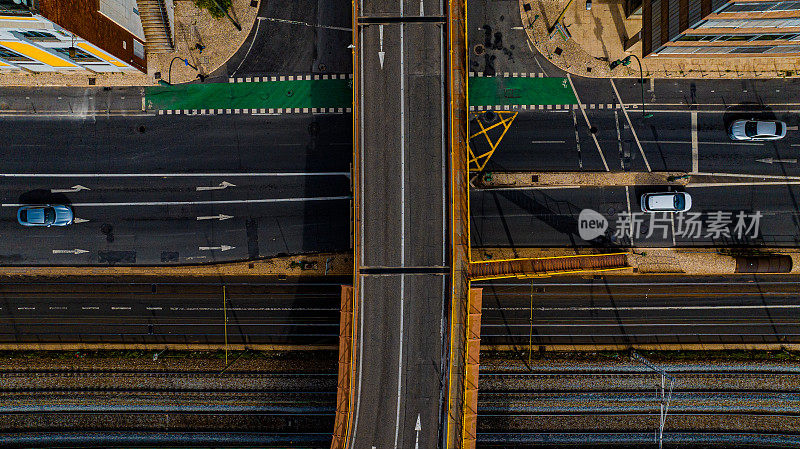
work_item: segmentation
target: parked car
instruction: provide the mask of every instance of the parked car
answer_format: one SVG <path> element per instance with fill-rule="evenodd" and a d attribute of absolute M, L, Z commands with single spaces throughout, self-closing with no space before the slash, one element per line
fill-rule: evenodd
<path fill-rule="evenodd" d="M 692 200 L 690 194 L 683 192 L 661 192 L 657 193 L 647 193 L 642 195 L 641 200 L 641 210 L 644 212 L 684 212 L 689 210 L 692 205 Z"/>
<path fill-rule="evenodd" d="M 71 207 L 66 205 L 30 205 L 20 207 L 17 214 L 17 218 L 19 223 L 24 226 L 43 226 L 47 227 L 54 226 L 66 226 L 73 223 L 74 215 Z"/>
<path fill-rule="evenodd" d="M 785 137 L 787 129 L 786 123 L 782 121 L 770 120 L 736 120 L 729 126 L 729 136 L 734 140 L 758 141 L 777 140 Z"/>

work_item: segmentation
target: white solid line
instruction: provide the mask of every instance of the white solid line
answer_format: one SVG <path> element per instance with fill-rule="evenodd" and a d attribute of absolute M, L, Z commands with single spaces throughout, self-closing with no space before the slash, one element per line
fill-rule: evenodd
<path fill-rule="evenodd" d="M 543 140 L 541 141 L 531 141 L 532 144 L 562 144 L 566 142 L 563 140 Z"/>
<path fill-rule="evenodd" d="M 629 187 L 625 185 L 626 198 L 627 206 L 629 217 L 632 216 L 631 204 L 630 200 Z M 634 245 L 633 236 L 634 235 L 633 228 L 633 221 L 632 219 L 628 221 L 630 221 L 630 225 L 629 234 L 631 241 L 631 247 L 635 246 Z"/>
<path fill-rule="evenodd" d="M 692 166 L 691 173 L 695 173 L 699 171 L 698 138 L 698 115 L 696 111 L 691 113 L 691 142 Z"/>
<path fill-rule="evenodd" d="M 542 307 L 538 308 L 534 307 L 534 311 L 546 311 L 550 312 L 565 311 L 594 311 L 639 310 L 643 311 L 648 310 L 652 311 L 659 310 L 709 310 L 732 309 L 799 309 L 800 305 L 796 304 L 780 305 L 782 304 L 761 304 L 757 305 L 737 305 L 715 306 L 627 306 L 605 307 L 601 306 L 597 307 L 584 307 L 580 306 L 572 307 Z M 501 310 L 531 310 L 528 308 L 505 309 L 505 308 Z"/>
<path fill-rule="evenodd" d="M 579 189 L 583 186 L 575 185 L 566 185 L 564 186 L 531 186 L 509 187 L 485 188 L 477 190 L 496 191 L 502 191 L 525 190 L 545 190 L 568 189 Z"/>
<path fill-rule="evenodd" d="M 575 88 L 570 74 L 568 72 L 567 78 L 574 94 L 577 102 L 588 127 L 591 128 L 591 124 L 585 111 L 584 106 L 581 102 L 576 89 Z M 590 133 L 592 137 L 600 156 L 606 171 L 610 171 L 609 167 L 606 160 L 598 141 L 596 136 L 594 133 Z"/>
<path fill-rule="evenodd" d="M 114 310 L 131 310 L 131 307 L 116 307 L 112 306 L 111 309 Z"/>
<path fill-rule="evenodd" d="M 405 99 L 404 92 L 405 88 L 404 75 L 404 25 L 401 24 L 400 29 L 400 97 L 401 101 L 400 122 L 400 129 L 401 133 L 400 138 L 401 172 L 401 199 L 400 203 L 401 213 L 401 261 L 400 266 L 405 267 L 405 203 L 406 199 L 405 194 L 405 118 L 404 114 L 405 106 Z M 400 0 L 401 4 L 405 0 Z M 394 443 L 396 448 L 397 442 Z"/>
<path fill-rule="evenodd" d="M 404 25 L 400 24 L 400 85 L 401 113 L 400 119 L 401 135 L 401 171 L 401 267 L 405 266 L 405 137 L 405 119 L 404 115 L 405 105 L 405 98 L 404 94 L 405 84 L 404 80 L 405 76 L 404 69 Z M 403 324 L 404 306 L 404 291 L 405 275 L 401 273 L 400 302 L 400 341 L 398 367 L 396 421 L 396 425 L 394 445 L 394 449 L 397 449 L 399 433 L 401 397 L 402 385 Z M 402 17 L 402 11 L 404 0 L 400 0 Z"/>
<path fill-rule="evenodd" d="M 88 306 L 84 307 L 81 307 L 82 310 L 99 310 L 99 307 L 95 306 Z"/>
<path fill-rule="evenodd" d="M 35 178 L 94 178 L 119 177 L 124 178 L 147 177 L 292 177 L 315 176 L 350 176 L 350 172 L 249 172 L 222 172 L 218 173 L 6 173 L 0 174 L 0 177 Z"/>
<path fill-rule="evenodd" d="M 766 143 L 746 142 L 702 142 L 698 141 L 697 144 L 710 145 L 732 145 L 737 146 L 741 145 L 748 146 L 764 146 Z M 691 140 L 687 141 L 679 140 L 639 140 L 643 143 L 664 144 L 694 144 Z"/>
<path fill-rule="evenodd" d="M 641 143 L 629 117 L 626 107 L 622 101 L 620 96 L 616 87 L 613 79 L 609 79 L 610 82 L 620 105 L 624 115 L 630 127 L 630 128 L 646 166 L 648 172 L 651 172 L 652 170 L 645 154 L 642 147 Z"/>
<path fill-rule="evenodd" d="M 401 402 L 402 380 L 403 359 L 404 317 L 404 294 L 405 274 L 401 274 L 400 301 L 400 328 L 399 339 L 400 343 L 399 347 L 398 368 L 397 402 L 397 408 L 395 441 L 394 448 L 396 449 L 399 435 L 400 408 Z"/>
<path fill-rule="evenodd" d="M 744 174 L 730 173 L 703 172 L 698 172 L 694 175 L 706 175 L 710 176 L 731 177 L 756 178 L 770 179 L 787 180 L 800 180 L 800 176 L 769 175 Z"/>
<path fill-rule="evenodd" d="M 350 441 L 354 441 L 357 433 L 360 409 L 360 398 L 362 381 L 363 365 L 363 348 L 364 310 L 363 306 L 364 290 L 364 283 L 360 283 L 360 291 L 358 309 L 362 313 L 359 313 L 359 325 L 358 330 L 359 334 L 357 363 L 358 367 L 358 377 L 355 398 L 355 406 L 352 430 Z M 359 53 L 359 83 L 360 105 L 359 130 L 358 145 L 361 163 L 360 168 L 362 175 L 359 177 L 361 192 L 364 192 L 364 161 L 362 144 L 364 140 L 364 131 L 363 127 L 364 119 L 364 78 L 363 74 L 364 58 L 362 49 L 360 43 L 363 42 L 363 27 L 359 27 L 359 33 L 358 46 L 356 49 Z M 357 264 L 363 263 L 364 257 L 364 222 L 358 217 L 360 224 L 360 255 L 355 255 L 357 258 Z M 363 211 L 363 194 L 359 196 L 359 211 Z M 363 7 L 363 0 L 361 0 L 360 8 Z"/>
<path fill-rule="evenodd" d="M 777 186 L 800 185 L 800 181 L 786 181 L 782 182 L 772 181 L 764 181 L 760 182 L 757 181 L 753 182 L 745 182 L 723 183 L 690 183 L 685 186 L 688 188 L 697 188 L 720 187 L 736 187 L 759 186 Z"/>
<path fill-rule="evenodd" d="M 176 201 L 132 202 L 86 203 L 72 203 L 71 205 L 75 207 L 108 207 L 129 206 L 133 207 L 142 206 L 171 206 L 194 205 L 234 204 L 269 203 L 294 202 L 319 201 L 325 201 L 346 200 L 353 199 L 349 196 L 335 196 L 333 197 L 318 197 L 296 198 L 280 198 L 258 199 L 236 200 L 196 201 Z M 20 207 L 25 204 L 20 203 L 3 203 L 1 207 Z"/>
<path fill-rule="evenodd" d="M 262 21 L 258 19 L 257 23 L 257 27 L 254 36 L 248 49 L 245 55 L 240 62 L 236 69 L 232 74 L 231 72 L 231 76 L 235 76 L 236 72 L 240 69 L 242 65 L 249 55 L 258 36 L 260 25 Z"/>
<path fill-rule="evenodd" d="M 162 307 L 146 307 L 147 310 L 162 310 Z"/>

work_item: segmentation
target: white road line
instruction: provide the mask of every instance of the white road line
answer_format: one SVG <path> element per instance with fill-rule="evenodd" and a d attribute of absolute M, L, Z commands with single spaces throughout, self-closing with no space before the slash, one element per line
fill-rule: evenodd
<path fill-rule="evenodd" d="M 242 65 L 249 55 L 258 37 L 259 33 L 260 25 L 263 20 L 257 20 L 257 27 L 254 36 L 248 49 L 245 55 L 240 62 L 236 69 L 232 72 L 230 76 L 234 77 L 239 69 L 240 69 Z"/>
<path fill-rule="evenodd" d="M 577 102 L 588 127 L 591 128 L 591 124 L 585 111 L 584 106 L 581 102 L 576 89 L 575 88 L 570 74 L 568 72 L 567 78 L 574 94 Z M 606 160 L 598 141 L 596 136 L 594 133 L 590 133 L 592 137 L 600 156 L 606 171 L 610 171 L 609 167 Z"/>
<path fill-rule="evenodd" d="M 693 173 L 696 175 L 706 175 L 710 176 L 731 177 L 756 178 L 770 179 L 787 180 L 800 180 L 800 176 L 767 175 L 747 174 L 728 173 L 706 172 Z"/>
<path fill-rule="evenodd" d="M 758 305 L 702 306 L 635 306 L 599 307 L 583 307 L 579 306 L 573 307 L 546 307 L 534 308 L 535 311 L 549 312 L 568 311 L 598 311 L 639 310 L 643 311 L 648 310 L 652 311 L 659 310 L 695 310 L 742 309 L 747 310 L 756 309 L 800 309 L 800 305 L 796 304 L 783 305 L 781 304 L 760 304 Z M 501 310 L 523 310 L 527 311 L 531 308 L 514 308 L 512 309 L 504 308 Z"/>
<path fill-rule="evenodd" d="M 192 177 L 294 177 L 317 176 L 350 176 L 350 172 L 252 172 L 248 173 L 244 172 L 221 172 L 219 173 L 6 173 L 0 174 L 0 178 L 4 177 L 21 178 L 111 178 L 164 177 L 168 178 L 173 177 L 179 178 Z"/>
<path fill-rule="evenodd" d="M 624 115 L 630 127 L 632 133 L 636 142 L 641 155 L 646 166 L 648 172 L 651 172 L 652 170 L 645 154 L 642 147 L 641 143 L 629 117 L 626 107 L 623 103 L 616 87 L 613 79 L 609 79 L 610 82 L 620 105 Z"/>
<path fill-rule="evenodd" d="M 365 106 L 364 87 L 364 58 L 362 48 L 358 47 L 360 62 L 359 66 L 360 96 L 360 138 L 358 147 L 362 157 L 360 157 L 360 187 L 362 194 L 359 198 L 359 209 L 363 215 L 364 205 L 363 192 L 365 192 L 365 160 L 363 147 L 364 141 Z M 360 230 L 360 246 L 361 250 L 360 259 L 362 263 L 364 262 L 365 250 L 365 229 L 364 222 L 359 216 Z M 363 32 L 363 27 L 359 31 L 359 44 L 364 41 Z M 357 414 L 354 422 L 357 422 Z"/>
<path fill-rule="evenodd" d="M 85 306 L 80 308 L 83 310 L 99 310 L 99 307 L 95 306 Z"/>
<path fill-rule="evenodd" d="M 112 310 L 131 310 L 131 307 L 116 307 L 112 306 L 111 309 Z"/>
<path fill-rule="evenodd" d="M 51 306 L 50 305 L 49 310 L 67 310 L 67 307 L 61 306 Z"/>
<path fill-rule="evenodd" d="M 691 144 L 692 166 L 691 173 L 695 173 L 699 171 L 698 141 L 698 115 L 696 111 L 691 113 Z"/>
<path fill-rule="evenodd" d="M 622 146 L 621 137 L 621 133 L 619 123 L 619 119 L 617 110 L 615 108 L 614 112 L 615 120 L 616 133 L 617 132 L 618 151 L 620 158 L 620 168 L 624 170 L 623 150 Z"/>
<path fill-rule="evenodd" d="M 800 181 L 796 181 L 774 182 L 765 181 L 761 182 L 756 181 L 754 182 L 746 182 L 724 183 L 691 183 L 687 185 L 687 188 L 697 188 L 720 187 L 735 187 L 758 186 L 779 186 L 796 185 L 800 185 Z"/>
<path fill-rule="evenodd" d="M 441 107 L 442 121 L 441 119 L 442 133 L 442 169 L 441 173 L 442 179 L 442 241 L 442 260 L 444 264 L 447 257 L 447 245 L 443 244 L 447 241 L 447 197 L 447 185 L 448 181 L 447 170 L 448 162 L 446 131 L 446 125 L 445 94 L 446 55 L 444 50 L 445 42 L 445 34 L 442 32 L 442 38 L 440 42 L 441 72 L 440 83 Z"/>
<path fill-rule="evenodd" d="M 405 119 L 404 115 L 405 103 L 405 99 L 404 92 L 405 88 L 404 57 L 404 25 L 400 23 L 400 82 L 401 114 L 400 120 L 401 124 L 401 238 L 401 266 L 405 266 L 405 137 Z M 402 388 L 403 347 L 404 315 L 404 293 L 405 275 L 401 273 L 400 302 L 400 333 L 397 382 L 396 431 L 395 429 L 394 449 L 397 449 L 399 435 L 400 415 Z M 403 4 L 405 0 L 400 0 L 400 15 L 403 16 Z"/>
<path fill-rule="evenodd" d="M 401 213 L 401 267 L 405 267 L 405 204 L 406 200 L 405 191 L 405 101 L 404 91 L 405 89 L 404 74 L 404 26 L 402 23 L 400 26 L 400 109 L 400 156 L 401 168 L 400 172 L 401 178 L 401 199 L 400 203 Z M 401 4 L 405 0 L 400 0 Z M 395 446 L 398 444 L 395 441 Z"/>
<path fill-rule="evenodd" d="M 563 144 L 566 142 L 563 140 L 547 140 L 537 141 L 535 140 L 530 142 L 533 144 Z"/>
<path fill-rule="evenodd" d="M 482 189 L 480 190 L 495 191 L 502 191 L 525 190 L 546 190 L 569 189 L 579 189 L 583 186 L 575 185 L 569 185 L 567 186 L 531 186 L 509 187 L 501 187 L 486 189 Z"/>
<path fill-rule="evenodd" d="M 573 123 L 575 131 L 576 147 L 577 154 L 579 166 L 581 170 L 583 167 L 583 163 L 582 159 L 580 141 L 577 123 L 577 119 L 574 110 L 571 110 L 571 114 L 573 119 Z"/>
<path fill-rule="evenodd" d="M 626 198 L 627 206 L 629 217 L 632 217 L 632 214 L 630 196 L 629 187 L 625 185 Z M 628 221 L 630 222 L 629 234 L 631 241 L 631 247 L 635 246 L 634 245 L 634 241 L 633 238 L 634 234 L 633 225 L 633 221 L 632 219 Z"/>
<path fill-rule="evenodd" d="M 697 144 L 710 145 L 730 145 L 737 146 L 741 145 L 746 146 L 764 146 L 766 143 L 746 142 L 699 142 L 698 140 Z M 643 143 L 660 144 L 693 144 L 695 143 L 691 140 L 686 141 L 682 140 L 639 140 Z"/>
<path fill-rule="evenodd" d="M 18 310 L 35 310 L 35 307 L 17 307 Z"/>
<path fill-rule="evenodd" d="M 321 201 L 327 201 L 346 200 L 353 199 L 349 196 L 338 196 L 334 197 L 318 197 L 296 198 L 246 199 L 248 200 L 223 200 L 201 201 L 179 201 L 129 202 L 89 203 L 72 203 L 71 206 L 78 207 L 115 207 L 128 206 L 132 207 L 147 206 L 173 206 L 196 205 L 244 204 L 256 204 L 271 203 L 294 202 Z M 20 203 L 3 203 L 1 207 L 20 207 L 24 205 Z"/>
<path fill-rule="evenodd" d="M 146 307 L 147 310 L 162 310 L 162 307 Z"/>
<path fill-rule="evenodd" d="M 404 296 L 405 274 L 401 274 L 400 301 L 400 339 L 398 363 L 398 375 L 397 396 L 396 427 L 394 448 L 397 449 L 399 432 L 402 383 L 403 356 L 404 322 Z"/>
<path fill-rule="evenodd" d="M 675 214 L 671 214 L 670 216 L 671 220 L 672 242 L 673 247 L 677 246 L 676 245 L 675 226 Z"/>

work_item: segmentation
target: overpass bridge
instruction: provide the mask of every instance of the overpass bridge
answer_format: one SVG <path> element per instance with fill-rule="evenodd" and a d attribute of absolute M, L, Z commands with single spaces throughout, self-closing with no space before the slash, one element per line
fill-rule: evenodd
<path fill-rule="evenodd" d="M 545 274 L 560 270 L 557 260 L 545 263 L 514 260 L 477 266 L 470 263 L 469 246 L 466 8 L 464 0 L 353 0 L 353 217 L 354 287 L 343 288 L 338 405 L 333 448 L 474 448 L 480 317 L 480 291 L 470 288 L 469 277 L 475 271 L 482 278 L 525 276 L 529 266 Z"/>
<path fill-rule="evenodd" d="M 447 322 L 452 287 L 449 242 L 450 224 L 448 134 L 448 46 L 445 5 L 439 0 L 355 0 L 354 5 L 354 249 L 355 255 L 353 360 L 347 435 L 343 445 L 352 448 L 386 448 L 445 447 L 442 426 L 446 409 L 443 386 L 447 384 L 449 357 Z"/>

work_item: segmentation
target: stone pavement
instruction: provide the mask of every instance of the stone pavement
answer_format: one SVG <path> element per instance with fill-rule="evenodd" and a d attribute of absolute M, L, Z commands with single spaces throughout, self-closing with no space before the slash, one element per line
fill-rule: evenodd
<path fill-rule="evenodd" d="M 610 62 L 631 54 L 641 57 L 643 45 L 639 41 L 625 51 L 623 44 L 641 30 L 642 20 L 640 15 L 625 19 L 623 0 L 594 0 L 590 11 L 585 9 L 585 0 L 532 0 L 519 0 L 521 17 L 530 42 L 536 46 L 537 50 L 559 68 L 576 75 L 591 77 L 639 77 L 639 69 L 634 59 L 629 67 L 619 66 L 612 71 L 609 66 Z M 679 57 L 651 56 L 642 62 L 642 70 L 644 78 L 775 78 L 800 76 L 800 57 L 772 57 L 758 56 L 693 58 L 683 55 Z M 550 40 L 548 30 L 566 7 L 563 21 L 572 37 L 566 41 L 558 34 Z"/>
<path fill-rule="evenodd" d="M 238 31 L 227 18 L 213 19 L 206 10 L 197 8 L 192 0 L 178 0 L 174 1 L 175 52 L 160 54 L 148 54 L 148 74 L 136 71 L 121 73 L 39 73 L 35 74 L 21 73 L 10 73 L 0 74 L 0 86 L 89 86 L 91 82 L 99 86 L 132 86 L 155 85 L 158 81 L 155 75 L 174 84 L 190 82 L 197 78 L 198 73 L 209 74 L 226 62 L 239 48 L 245 41 L 256 21 L 260 0 L 253 7 L 250 0 L 232 0 L 231 16 L 238 20 L 243 30 Z M 174 60 L 170 81 L 169 66 L 175 57 L 186 59 L 199 70 L 193 69 L 180 60 Z M 205 47 L 201 52 L 195 45 L 200 44 Z"/>

